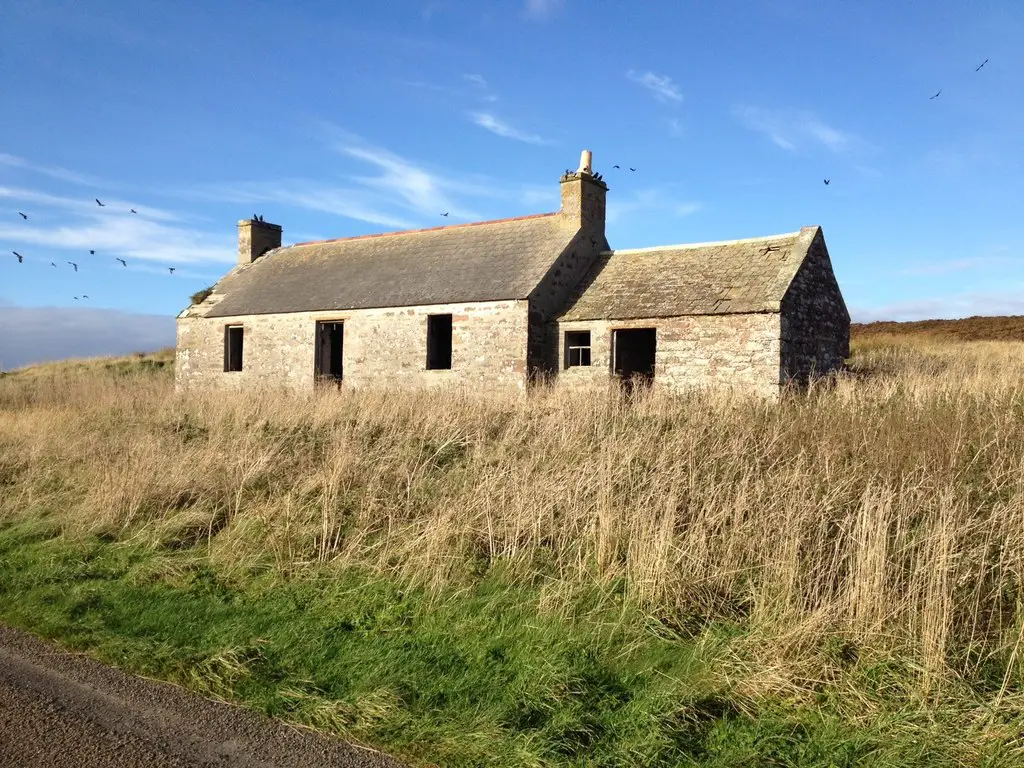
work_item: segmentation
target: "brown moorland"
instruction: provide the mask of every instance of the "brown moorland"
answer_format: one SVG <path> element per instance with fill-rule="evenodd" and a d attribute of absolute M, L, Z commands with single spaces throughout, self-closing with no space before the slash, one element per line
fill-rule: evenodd
<path fill-rule="evenodd" d="M 872 339 L 881 336 L 924 336 L 953 341 L 1024 341 L 1024 316 L 972 316 L 967 318 L 953 319 L 936 319 L 904 322 L 884 321 L 853 324 L 851 328 L 851 335 L 854 340 Z"/>

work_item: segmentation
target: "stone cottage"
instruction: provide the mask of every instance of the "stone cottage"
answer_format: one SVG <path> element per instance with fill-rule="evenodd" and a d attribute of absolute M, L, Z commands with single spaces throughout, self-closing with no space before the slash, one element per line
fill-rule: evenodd
<path fill-rule="evenodd" d="M 281 246 L 282 227 L 259 220 L 239 221 L 238 262 L 205 299 L 178 314 L 176 378 L 178 389 L 280 385 L 303 392 L 325 383 L 354 387 L 414 388 L 455 383 L 479 387 L 520 390 L 537 380 L 552 380 L 571 387 L 605 386 L 609 379 L 675 390 L 712 385 L 734 386 L 772 396 L 784 385 L 838 369 L 849 352 L 849 318 L 819 226 L 762 238 L 627 250 L 611 250 L 605 236 L 606 183 L 591 171 L 591 153 L 584 151 L 579 169 L 562 175 L 559 212 L 484 222 Z"/>

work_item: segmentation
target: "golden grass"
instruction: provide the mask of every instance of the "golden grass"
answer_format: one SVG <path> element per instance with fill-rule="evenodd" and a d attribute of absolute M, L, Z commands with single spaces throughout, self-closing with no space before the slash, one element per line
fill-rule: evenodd
<path fill-rule="evenodd" d="M 840 637 L 865 649 L 896 650 L 920 669 L 924 690 L 950 676 L 971 676 L 998 660 L 1004 689 L 1019 683 L 1024 569 L 1024 344 L 1015 342 L 954 343 L 878 336 L 858 345 L 852 373 L 777 404 L 718 392 L 681 396 L 651 395 L 629 403 L 613 393 L 575 394 L 547 389 L 519 398 L 451 391 L 413 394 L 341 391 L 300 398 L 266 390 L 241 397 L 175 395 L 166 367 L 142 371 L 123 365 L 51 366 L 0 378 L 0 519 L 43 515 L 67 529 L 173 548 L 200 546 L 224 568 L 272 567 L 291 574 L 315 562 L 366 567 L 426 585 L 462 585 L 493 565 L 506 568 L 512 578 L 543 579 L 549 609 L 571 611 L 574 589 L 596 584 L 624 590 L 677 632 L 691 632 L 712 621 L 741 624 L 750 642 L 741 650 L 761 670 L 748 684 L 758 688 L 811 687 L 828 671 L 819 663 L 824 641 Z"/>

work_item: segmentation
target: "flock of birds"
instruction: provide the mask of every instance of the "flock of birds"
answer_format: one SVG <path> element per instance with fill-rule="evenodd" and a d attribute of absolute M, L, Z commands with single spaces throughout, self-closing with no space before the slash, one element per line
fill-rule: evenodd
<path fill-rule="evenodd" d="M 24 263 L 25 257 L 17 251 L 12 251 L 19 264 Z M 988 57 L 976 67 L 974 71 L 978 72 L 989 62 Z M 943 90 L 941 87 L 934 95 L 930 96 L 928 100 L 934 100 L 940 96 Z M 28 214 L 21 211 L 17 211 L 18 215 L 26 222 L 29 218 Z M 115 257 L 115 261 L 119 262 L 124 268 L 128 267 L 125 259 Z M 72 261 L 65 262 L 72 267 L 77 274 L 79 265 Z M 105 203 L 97 198 L 93 198 L 98 207 L 106 207 Z M 263 216 L 254 214 L 251 220 L 263 222 Z M 74 300 L 89 299 L 88 295 L 74 296 Z M 823 178 L 824 186 L 830 186 L 831 178 Z M 175 267 L 167 267 L 169 274 L 174 275 Z M 443 217 L 449 217 L 450 210 L 439 214 Z M 630 172 L 636 172 L 638 168 L 626 166 Z M 135 208 L 129 208 L 130 213 L 135 214 L 139 213 Z M 621 166 L 616 164 L 611 167 L 616 170 L 621 170 Z M 594 178 L 601 180 L 601 174 L 595 173 Z M 95 250 L 89 249 L 89 255 L 95 255 Z M 57 268 L 56 262 L 50 262 L 51 267 Z M 566 175 L 571 173 L 567 168 Z"/>
<path fill-rule="evenodd" d="M 12 254 L 16 257 L 18 263 L 23 264 L 25 260 L 25 256 L 17 251 L 12 250 Z M 76 274 L 79 270 L 79 263 L 70 260 L 65 263 L 72 267 Z M 22 211 L 16 211 L 17 215 L 24 221 L 29 221 L 29 215 Z M 122 267 L 127 268 L 127 260 L 115 256 L 114 260 L 120 263 Z M 96 205 L 102 208 L 108 206 L 98 198 L 94 198 Z M 82 300 L 89 299 L 89 295 L 83 294 L 79 296 L 73 296 L 74 300 Z M 167 267 L 169 274 L 174 274 L 176 267 Z M 129 213 L 138 215 L 138 211 L 133 208 L 129 208 Z M 96 252 L 94 248 L 87 251 L 91 256 L 95 256 Z M 50 262 L 50 266 L 58 269 L 58 265 L 54 262 Z"/>
<path fill-rule="evenodd" d="M 974 69 L 974 72 L 979 72 L 989 61 L 988 57 Z M 933 100 L 939 97 L 944 89 L 940 88 L 936 93 L 929 97 L 929 100 Z M 826 186 L 830 185 L 831 179 L 825 177 L 823 180 L 824 185 Z"/>
<path fill-rule="evenodd" d="M 976 67 L 974 71 L 979 72 L 989 61 L 988 57 Z M 929 97 L 929 101 L 938 98 L 942 92 L 942 87 L 935 94 Z M 829 186 L 831 182 L 831 178 L 824 178 L 823 182 L 825 186 Z M 636 168 L 627 166 L 630 172 L 636 172 Z M 613 169 L 621 170 L 620 165 L 612 165 Z M 594 174 L 594 178 L 601 179 L 601 174 Z M 450 213 L 446 212 L 440 215 L 446 218 Z M 567 169 L 565 172 L 566 175 L 570 175 L 571 171 Z"/>
<path fill-rule="evenodd" d="M 976 67 L 974 71 L 977 72 L 981 70 L 989 61 L 987 57 L 981 64 Z M 941 87 L 935 94 L 929 97 L 929 101 L 939 97 L 942 92 Z"/>

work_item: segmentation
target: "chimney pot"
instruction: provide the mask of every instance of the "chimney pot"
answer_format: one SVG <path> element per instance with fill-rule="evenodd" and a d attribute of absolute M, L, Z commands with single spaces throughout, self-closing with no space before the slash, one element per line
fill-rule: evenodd
<path fill-rule="evenodd" d="M 581 153 L 580 165 L 577 172 L 592 175 L 592 151 L 584 149 Z"/>

